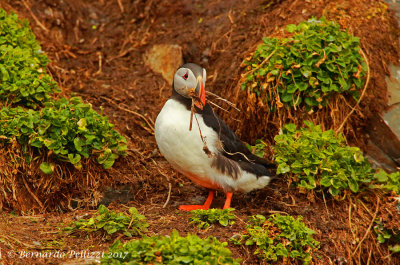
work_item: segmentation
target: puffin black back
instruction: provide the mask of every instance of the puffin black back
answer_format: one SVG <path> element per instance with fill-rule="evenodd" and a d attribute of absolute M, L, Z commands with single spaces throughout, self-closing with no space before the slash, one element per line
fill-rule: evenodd
<path fill-rule="evenodd" d="M 276 165 L 265 160 L 253 154 L 222 119 L 215 113 L 209 104 L 206 104 L 201 112 L 204 121 L 206 125 L 214 129 L 218 133 L 219 139 L 222 145 L 223 150 L 221 154 L 225 157 L 232 160 L 236 161 L 242 169 L 254 174 L 258 176 L 268 176 L 272 175 L 271 169 L 276 169 Z M 224 162 L 223 158 L 218 161 Z"/>

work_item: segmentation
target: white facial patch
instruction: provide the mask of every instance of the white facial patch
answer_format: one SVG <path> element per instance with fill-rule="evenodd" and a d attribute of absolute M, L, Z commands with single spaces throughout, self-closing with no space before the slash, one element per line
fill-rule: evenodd
<path fill-rule="evenodd" d="M 195 88 L 197 84 L 197 80 L 195 76 L 191 70 L 187 68 L 182 68 L 178 69 L 174 76 L 174 88 L 176 92 L 185 97 L 190 97 L 188 92 L 192 89 L 196 89 Z"/>

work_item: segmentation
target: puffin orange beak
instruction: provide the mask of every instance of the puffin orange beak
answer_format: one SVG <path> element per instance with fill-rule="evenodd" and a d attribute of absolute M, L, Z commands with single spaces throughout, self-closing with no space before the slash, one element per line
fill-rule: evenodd
<path fill-rule="evenodd" d="M 196 98 L 195 102 L 195 106 L 199 108 L 199 109 L 203 109 L 203 108 L 205 105 L 206 100 L 205 89 L 203 85 L 203 82 L 202 77 L 199 76 L 197 79 L 197 85 L 195 89 L 195 94 Z"/>

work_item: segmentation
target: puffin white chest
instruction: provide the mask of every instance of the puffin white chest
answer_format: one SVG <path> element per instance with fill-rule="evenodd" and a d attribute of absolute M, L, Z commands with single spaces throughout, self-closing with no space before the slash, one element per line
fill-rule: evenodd
<path fill-rule="evenodd" d="M 155 135 L 158 147 L 163 155 L 171 164 L 175 168 L 180 172 L 193 174 L 200 178 L 209 178 L 207 173 L 211 167 L 212 159 L 206 155 L 203 149 L 204 144 L 201 138 L 199 128 L 200 127 L 203 138 L 211 152 L 216 152 L 218 136 L 216 132 L 211 128 L 205 125 L 202 116 L 197 114 L 198 125 L 195 118 L 193 116 L 192 130 L 189 130 L 190 116 L 190 112 L 185 106 L 175 99 L 169 99 L 166 103 L 156 119 L 155 126 Z"/>

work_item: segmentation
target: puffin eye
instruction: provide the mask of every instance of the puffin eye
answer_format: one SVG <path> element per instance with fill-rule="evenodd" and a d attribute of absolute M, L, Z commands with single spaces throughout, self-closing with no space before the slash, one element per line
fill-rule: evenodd
<path fill-rule="evenodd" d="M 188 72 L 186 72 L 185 75 L 182 76 L 184 80 L 187 80 L 188 76 Z"/>

